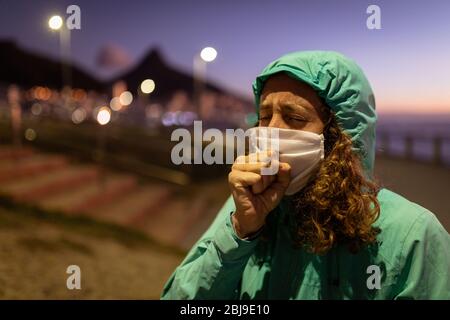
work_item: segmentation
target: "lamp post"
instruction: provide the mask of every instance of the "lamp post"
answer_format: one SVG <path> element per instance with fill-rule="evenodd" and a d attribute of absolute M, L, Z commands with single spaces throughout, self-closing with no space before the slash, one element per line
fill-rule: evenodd
<path fill-rule="evenodd" d="M 198 114 L 200 114 L 200 106 L 201 96 L 203 92 L 204 88 L 204 84 L 206 79 L 206 75 L 207 63 L 211 62 L 215 60 L 217 56 L 217 50 L 211 47 L 204 47 L 200 53 L 195 55 L 193 61 L 194 88 L 193 97 L 195 108 Z"/>
<path fill-rule="evenodd" d="M 111 111 L 108 107 L 104 106 L 99 108 L 95 118 L 100 126 L 98 129 L 99 133 L 97 136 L 98 140 L 97 141 L 97 151 L 98 149 L 97 159 L 100 169 L 100 183 L 102 188 L 104 188 L 106 184 L 106 181 L 104 164 L 106 144 L 106 125 L 110 122 L 111 118 Z"/>
<path fill-rule="evenodd" d="M 17 149 L 21 148 L 21 130 L 22 114 L 20 102 L 20 92 L 18 87 L 14 85 L 10 85 L 8 89 L 7 96 L 8 102 L 10 106 L 11 114 L 11 118 L 12 138 L 13 146 Z"/>
<path fill-rule="evenodd" d="M 70 91 L 71 85 L 71 70 L 70 66 L 71 54 L 71 39 L 70 30 L 64 26 L 64 22 L 60 15 L 54 15 L 49 19 L 48 24 L 50 29 L 54 31 L 58 31 L 60 39 L 59 40 L 61 60 L 62 82 L 63 88 Z"/>

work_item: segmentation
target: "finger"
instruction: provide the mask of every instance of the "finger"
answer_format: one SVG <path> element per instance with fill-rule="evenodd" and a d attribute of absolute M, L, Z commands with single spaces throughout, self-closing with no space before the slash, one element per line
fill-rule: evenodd
<path fill-rule="evenodd" d="M 263 180 L 263 176 L 261 176 L 261 179 L 256 183 L 252 185 L 251 189 L 253 194 L 259 194 L 263 192 L 265 188 L 264 185 Z"/>
<path fill-rule="evenodd" d="M 289 164 L 287 163 L 280 162 L 279 165 L 277 177 L 276 182 L 278 184 L 282 187 L 287 188 L 291 180 L 291 168 Z"/>
<path fill-rule="evenodd" d="M 251 153 L 247 155 L 242 155 L 236 158 L 235 163 L 245 163 L 262 162 L 266 162 L 270 161 L 272 153 L 272 151 L 268 150 L 264 151 Z"/>
<path fill-rule="evenodd" d="M 287 188 L 288 187 L 291 180 L 291 168 L 289 164 L 285 163 L 279 163 L 278 171 L 276 177 L 275 181 L 268 188 L 268 189 L 272 189 L 276 192 L 278 192 L 284 194 L 284 192 Z"/>
<path fill-rule="evenodd" d="M 270 151 L 265 152 L 255 153 L 245 156 L 241 156 L 237 158 L 232 167 L 232 170 L 247 171 L 256 173 L 261 174 L 261 169 L 266 167 L 270 167 L 271 163 Z"/>
<path fill-rule="evenodd" d="M 265 174 L 261 174 L 261 181 L 252 186 L 252 192 L 255 194 L 259 194 L 261 193 L 273 183 L 277 178 L 275 174 L 269 175 Z"/>
<path fill-rule="evenodd" d="M 232 167 L 232 170 L 245 171 L 251 172 L 259 174 L 261 173 L 261 169 L 264 168 L 270 167 L 270 161 L 266 162 L 255 162 L 237 163 L 235 162 Z"/>
<path fill-rule="evenodd" d="M 268 166 L 261 168 L 261 172 L 260 174 L 264 176 L 276 176 L 278 173 L 279 166 L 279 162 L 278 159 L 272 159 L 271 163 Z"/>
<path fill-rule="evenodd" d="M 274 175 L 262 175 L 263 187 L 263 189 L 265 189 L 269 186 L 276 180 L 276 176 Z"/>
<path fill-rule="evenodd" d="M 267 210 L 269 212 L 275 208 L 280 202 L 284 195 L 285 189 L 284 187 L 284 189 L 279 186 L 278 187 L 274 187 L 275 184 L 265 190 L 259 197 L 263 203 L 263 205 Z"/>
<path fill-rule="evenodd" d="M 252 172 L 242 171 L 236 170 L 232 170 L 229 175 L 229 184 L 233 186 L 234 187 L 238 187 L 240 186 L 245 187 L 249 187 L 259 182 L 262 178 L 260 175 Z"/>
<path fill-rule="evenodd" d="M 285 163 L 279 163 L 279 168 L 278 173 L 276 177 L 276 181 L 271 184 L 268 188 L 264 190 L 260 199 L 263 201 L 264 206 L 270 210 L 272 210 L 281 200 L 288 186 L 291 179 L 290 174 L 291 168 L 289 164 Z"/>

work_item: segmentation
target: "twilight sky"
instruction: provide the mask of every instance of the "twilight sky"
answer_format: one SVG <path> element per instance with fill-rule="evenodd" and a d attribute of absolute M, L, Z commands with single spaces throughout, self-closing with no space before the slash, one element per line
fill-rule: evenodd
<path fill-rule="evenodd" d="M 0 38 L 12 38 L 22 46 L 55 57 L 59 56 L 58 35 L 47 28 L 48 18 L 54 14 L 65 15 L 67 5 L 76 4 L 81 7 L 81 30 L 72 30 L 72 60 L 101 79 L 111 75 L 115 70 L 105 70 L 95 62 L 100 49 L 106 45 L 122 49 L 121 62 L 128 56 L 131 64 L 135 63 L 153 46 L 159 46 L 169 62 L 187 71 L 192 71 L 192 58 L 203 46 L 214 46 L 219 54 L 216 60 L 208 66 L 208 78 L 227 88 L 246 95 L 251 96 L 251 82 L 267 63 L 281 55 L 292 51 L 317 49 L 339 51 L 357 61 L 365 71 L 374 90 L 380 112 L 450 113 L 450 1 L 444 0 L 413 1 L 401 0 L 343 0 L 337 1 L 269 0 L 191 0 L 103 1 L 71 0 L 0 0 Z M 366 9 L 372 3 L 381 7 L 382 30 L 369 30 L 366 26 Z"/>

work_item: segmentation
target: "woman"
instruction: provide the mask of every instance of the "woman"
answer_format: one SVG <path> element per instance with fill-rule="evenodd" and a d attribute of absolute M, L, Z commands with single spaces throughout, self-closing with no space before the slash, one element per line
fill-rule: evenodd
<path fill-rule="evenodd" d="M 374 97 L 369 84 L 360 68 L 352 61 L 337 52 L 291 52 L 268 65 L 254 83 L 253 87 L 259 116 L 259 127 L 279 128 L 281 132 L 297 139 L 294 148 L 309 145 L 305 140 L 323 141 L 323 148 L 315 147 L 314 151 L 323 152 L 323 161 L 306 160 L 302 167 L 303 152 L 293 153 L 299 156 L 291 161 L 283 161 L 283 143 L 280 143 L 280 161 L 278 173 L 271 176 L 261 175 L 261 168 L 268 166 L 261 153 L 257 163 L 235 162 L 229 175 L 229 182 L 232 194 L 213 223 L 169 279 L 162 294 L 162 299 L 433 299 L 450 299 L 450 236 L 431 212 L 386 189 L 379 188 L 373 178 L 376 115 Z M 315 169 L 305 173 L 304 166 Z M 302 175 L 305 179 L 296 179 Z"/>

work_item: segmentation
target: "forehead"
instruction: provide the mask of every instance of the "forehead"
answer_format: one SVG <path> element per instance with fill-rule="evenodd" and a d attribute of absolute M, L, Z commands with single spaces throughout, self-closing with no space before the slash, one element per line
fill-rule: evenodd
<path fill-rule="evenodd" d="M 289 100 L 290 102 L 302 104 L 308 104 L 312 106 L 317 106 L 322 105 L 321 100 L 316 91 L 306 83 L 294 79 L 283 73 L 278 73 L 267 79 L 263 88 L 260 99 L 261 106 L 272 103 L 276 100 L 282 100 L 284 101 Z"/>
<path fill-rule="evenodd" d="M 266 80 L 260 98 L 260 110 L 271 110 L 275 105 L 300 110 L 306 110 L 315 114 L 325 122 L 328 119 L 330 111 L 329 109 L 319 96 L 317 92 L 309 85 L 293 78 L 284 73 L 279 73 L 272 76 Z"/>
<path fill-rule="evenodd" d="M 309 94 L 317 94 L 312 87 L 305 83 L 295 79 L 291 77 L 284 73 L 278 73 L 269 77 L 265 82 L 262 91 L 261 96 L 266 96 L 270 93 L 277 92 L 285 92 L 287 91 L 296 94 L 308 93 Z"/>

